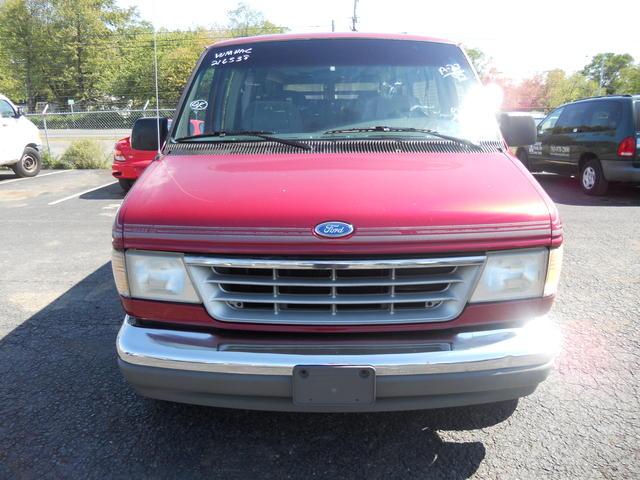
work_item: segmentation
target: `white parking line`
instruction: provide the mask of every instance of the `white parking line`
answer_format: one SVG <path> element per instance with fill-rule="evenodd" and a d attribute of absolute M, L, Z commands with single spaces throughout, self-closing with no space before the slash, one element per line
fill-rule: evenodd
<path fill-rule="evenodd" d="M 68 196 L 58 200 L 48 203 L 49 206 L 58 204 L 65 201 L 78 197 L 87 193 L 89 193 L 100 189 L 114 184 L 118 181 L 114 181 L 109 183 L 96 187 L 77 193 Z"/>
<path fill-rule="evenodd" d="M 0 181 L 0 186 L 3 185 L 9 184 L 15 182 L 26 180 L 31 180 L 41 178 L 52 175 L 71 172 L 75 170 L 59 170 L 61 171 L 57 171 L 43 174 L 35 176 L 36 177 L 30 177 L 18 178 L 4 181 Z"/>

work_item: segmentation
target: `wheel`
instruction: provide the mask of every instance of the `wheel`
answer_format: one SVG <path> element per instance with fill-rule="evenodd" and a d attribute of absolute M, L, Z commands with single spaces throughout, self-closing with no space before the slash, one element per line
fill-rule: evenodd
<path fill-rule="evenodd" d="M 527 170 L 531 170 L 528 157 L 528 153 L 527 153 L 526 149 L 522 148 L 518 148 L 516 152 L 516 156 L 527 169 Z"/>
<path fill-rule="evenodd" d="M 37 175 L 40 171 L 42 167 L 42 162 L 39 151 L 31 147 L 26 147 L 20 160 L 15 164 L 11 166 L 12 169 L 17 176 L 22 177 L 32 177 Z"/>
<path fill-rule="evenodd" d="M 118 181 L 120 186 L 125 193 L 129 191 L 135 181 L 128 179 L 119 179 Z"/>
<path fill-rule="evenodd" d="M 582 167 L 580 174 L 580 182 L 582 190 L 589 195 L 601 195 L 605 194 L 610 183 L 605 179 L 604 174 L 599 161 L 596 159 L 590 159 Z"/>

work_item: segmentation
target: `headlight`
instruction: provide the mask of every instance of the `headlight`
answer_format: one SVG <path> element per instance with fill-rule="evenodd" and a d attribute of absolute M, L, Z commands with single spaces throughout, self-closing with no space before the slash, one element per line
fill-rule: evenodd
<path fill-rule="evenodd" d="M 196 293 L 186 270 L 181 254 L 161 252 L 127 251 L 125 254 L 126 266 L 130 295 L 135 298 L 194 303 L 201 303 Z"/>
<path fill-rule="evenodd" d="M 480 279 L 470 301 L 474 303 L 534 298 L 541 298 L 545 292 L 545 285 L 549 256 L 549 250 L 545 248 L 532 250 L 512 251 L 489 253 Z"/>

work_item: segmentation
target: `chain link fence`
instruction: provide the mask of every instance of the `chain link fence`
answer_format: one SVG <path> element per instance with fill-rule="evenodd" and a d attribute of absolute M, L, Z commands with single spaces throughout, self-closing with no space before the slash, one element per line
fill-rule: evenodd
<path fill-rule="evenodd" d="M 112 150 L 115 142 L 120 139 L 129 135 L 135 121 L 142 117 L 156 117 L 156 110 L 141 110 L 116 110 L 94 111 L 64 112 L 47 113 L 46 110 L 39 114 L 27 114 L 26 117 L 34 123 L 40 131 L 43 145 L 52 155 L 57 156 L 61 155 L 73 141 L 82 140 L 94 140 L 102 146 L 106 153 Z M 160 117 L 172 118 L 176 109 L 159 109 Z"/>

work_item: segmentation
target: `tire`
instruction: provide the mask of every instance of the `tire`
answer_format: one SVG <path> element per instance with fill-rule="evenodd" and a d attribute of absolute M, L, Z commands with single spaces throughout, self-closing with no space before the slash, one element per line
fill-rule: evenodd
<path fill-rule="evenodd" d="M 35 149 L 31 147 L 26 147 L 20 160 L 15 164 L 11 166 L 12 169 L 17 176 L 22 177 L 34 177 L 39 173 L 42 167 L 42 160 L 39 152 Z"/>
<path fill-rule="evenodd" d="M 591 195 L 603 195 L 608 191 L 609 184 L 604 175 L 600 162 L 596 159 L 591 159 L 584 163 L 580 171 L 580 178 L 579 176 L 580 185 L 584 193 Z"/>
<path fill-rule="evenodd" d="M 118 179 L 118 182 L 120 186 L 125 193 L 129 191 L 132 186 L 134 182 L 133 180 L 125 179 Z"/>
<path fill-rule="evenodd" d="M 530 171 L 531 170 L 528 157 L 528 154 L 526 150 L 526 149 L 522 148 L 522 147 L 517 149 L 516 153 L 516 157 L 519 159 L 526 169 Z"/>

